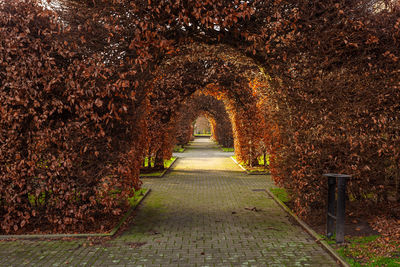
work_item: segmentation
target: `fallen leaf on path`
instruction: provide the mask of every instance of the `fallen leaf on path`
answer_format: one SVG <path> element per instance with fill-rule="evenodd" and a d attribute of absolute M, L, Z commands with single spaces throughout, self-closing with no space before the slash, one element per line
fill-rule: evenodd
<path fill-rule="evenodd" d="M 249 208 L 251 207 L 245 207 L 246 210 L 255 211 L 256 212 L 261 211 L 261 209 L 257 209 L 256 207 Z"/>
<path fill-rule="evenodd" d="M 150 231 L 149 233 L 155 235 L 160 234 L 160 232 L 153 230 L 154 231 Z"/>

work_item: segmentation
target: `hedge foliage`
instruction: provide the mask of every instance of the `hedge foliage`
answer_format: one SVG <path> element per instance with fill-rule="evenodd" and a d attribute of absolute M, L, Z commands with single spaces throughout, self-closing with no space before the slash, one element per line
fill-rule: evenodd
<path fill-rule="evenodd" d="M 399 67 L 400 9 L 395 1 L 344 0 L 338 1 L 243 1 L 83 0 L 56 0 L 51 8 L 34 0 L 18 0 L 0 2 L 0 202 L 1 230 L 8 233 L 39 223 L 49 223 L 57 230 L 86 228 L 98 216 L 120 211 L 126 205 L 120 201 L 139 185 L 138 173 L 143 159 L 149 153 L 161 153 L 160 157 L 167 157 L 171 152 L 183 106 L 196 107 L 191 101 L 197 92 L 222 100 L 231 121 L 236 153 L 239 159 L 253 161 L 266 150 L 270 153 L 273 178 L 291 192 L 298 214 L 305 216 L 324 205 L 326 181 L 320 176 L 326 172 L 341 172 L 353 175 L 348 189 L 353 198 L 374 203 L 400 201 L 399 143 L 400 115 Z"/>

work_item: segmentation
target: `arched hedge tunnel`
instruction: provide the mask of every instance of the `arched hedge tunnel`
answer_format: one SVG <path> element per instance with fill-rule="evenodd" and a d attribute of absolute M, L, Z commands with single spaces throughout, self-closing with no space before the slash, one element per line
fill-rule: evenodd
<path fill-rule="evenodd" d="M 160 158 L 168 157 L 180 131 L 185 111 L 195 106 L 196 98 L 215 98 L 216 107 L 222 103 L 230 119 L 235 147 L 239 159 L 254 158 L 265 150 L 270 154 L 270 169 L 274 180 L 291 194 L 295 211 L 305 218 L 325 206 L 326 186 L 320 175 L 325 172 L 341 172 L 353 175 L 347 191 L 355 201 L 376 210 L 384 210 L 391 216 L 398 216 L 395 209 L 400 201 L 400 157 L 399 74 L 400 8 L 394 1 L 299 1 L 227 1 L 223 4 L 206 1 L 162 1 L 60 0 L 50 7 L 34 0 L 0 1 L 0 184 L 0 205 L 1 231 L 19 233 L 45 221 L 58 231 L 74 231 L 93 227 L 94 220 L 118 215 L 127 208 L 126 197 L 132 194 L 132 188 L 140 188 L 139 169 L 148 151 L 160 151 Z"/>
<path fill-rule="evenodd" d="M 178 54 L 167 58 L 160 64 L 155 80 L 154 89 L 150 98 L 150 103 L 155 102 L 159 104 L 151 105 L 154 109 L 149 117 L 160 119 L 155 121 L 160 129 L 167 129 L 158 131 L 160 135 L 159 140 L 166 140 L 165 135 L 176 135 L 170 128 L 178 122 L 176 118 L 181 111 L 187 112 L 188 109 L 201 110 L 209 112 L 217 108 L 225 114 L 225 107 L 232 124 L 236 150 L 240 158 L 248 159 L 248 150 L 257 151 L 256 148 L 249 149 L 248 140 L 254 140 L 254 147 L 260 143 L 255 140 L 261 139 L 260 129 L 262 118 L 258 109 L 256 93 L 251 86 L 251 82 L 257 79 L 261 79 L 263 75 L 254 61 L 229 47 L 221 45 L 210 45 L 195 43 L 181 47 Z M 173 143 L 161 150 L 172 150 Z M 222 125 L 227 123 L 220 120 Z M 151 143 L 157 143 L 154 139 Z"/>

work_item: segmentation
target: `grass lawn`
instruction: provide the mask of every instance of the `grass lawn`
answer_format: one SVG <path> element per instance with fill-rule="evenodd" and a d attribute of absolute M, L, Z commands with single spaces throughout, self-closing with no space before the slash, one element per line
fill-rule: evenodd
<path fill-rule="evenodd" d="M 280 200 L 285 203 L 290 201 L 290 197 L 285 189 L 281 188 L 273 188 L 269 190 Z"/>
<path fill-rule="evenodd" d="M 225 152 L 234 152 L 234 148 L 221 147 L 221 149 Z"/>
<path fill-rule="evenodd" d="M 194 134 L 194 137 L 209 137 L 212 135 L 210 134 Z"/>
<path fill-rule="evenodd" d="M 176 158 L 177 157 L 172 157 L 168 160 L 164 160 L 164 170 L 154 170 L 156 171 L 152 172 L 140 174 L 141 177 L 159 177 L 164 171 L 166 169 L 168 169 L 174 161 Z M 146 160 L 145 158 L 146 164 L 148 159 L 146 158 Z"/>
<path fill-rule="evenodd" d="M 164 166 L 165 168 L 169 168 L 176 158 L 177 157 L 172 157 L 168 160 L 164 160 Z"/>
<path fill-rule="evenodd" d="M 128 198 L 128 199 L 130 206 L 136 206 L 140 200 L 145 194 L 148 190 L 147 188 L 142 188 L 135 191 L 134 189 L 134 195 L 130 198 Z"/>
<path fill-rule="evenodd" d="M 380 237 L 379 235 L 370 235 L 372 236 L 352 237 L 347 237 L 345 246 L 338 246 L 335 241 L 334 236 L 330 239 L 325 238 L 330 245 L 335 248 L 337 253 L 348 262 L 350 266 L 354 267 L 369 266 L 384 266 L 391 267 L 400 266 L 400 248 L 397 249 L 399 250 L 391 255 L 387 255 L 383 256 L 379 255 L 380 247 L 383 248 L 384 245 L 379 241 Z"/>
<path fill-rule="evenodd" d="M 173 152 L 182 153 L 184 152 L 185 148 L 184 146 L 179 145 L 175 145 Z"/>

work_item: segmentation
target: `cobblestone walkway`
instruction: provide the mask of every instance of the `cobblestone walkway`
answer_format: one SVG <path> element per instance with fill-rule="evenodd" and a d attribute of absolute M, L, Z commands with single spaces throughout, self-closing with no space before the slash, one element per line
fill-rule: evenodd
<path fill-rule="evenodd" d="M 92 265 L 97 266 L 336 266 L 335 261 L 298 226 L 292 224 L 284 211 L 264 192 L 259 190 L 273 185 L 267 176 L 246 175 L 229 159 L 230 153 L 222 152 L 206 138 L 198 138 L 185 153 L 179 154 L 180 158 L 171 172 L 161 179 L 145 179 L 143 184 L 153 190 L 139 208 L 134 224 L 120 236 L 101 245 L 83 246 L 84 240 L 64 241 L 22 241 L 0 242 L 0 266 L 70 266 Z M 255 207 L 257 211 L 251 211 Z"/>

